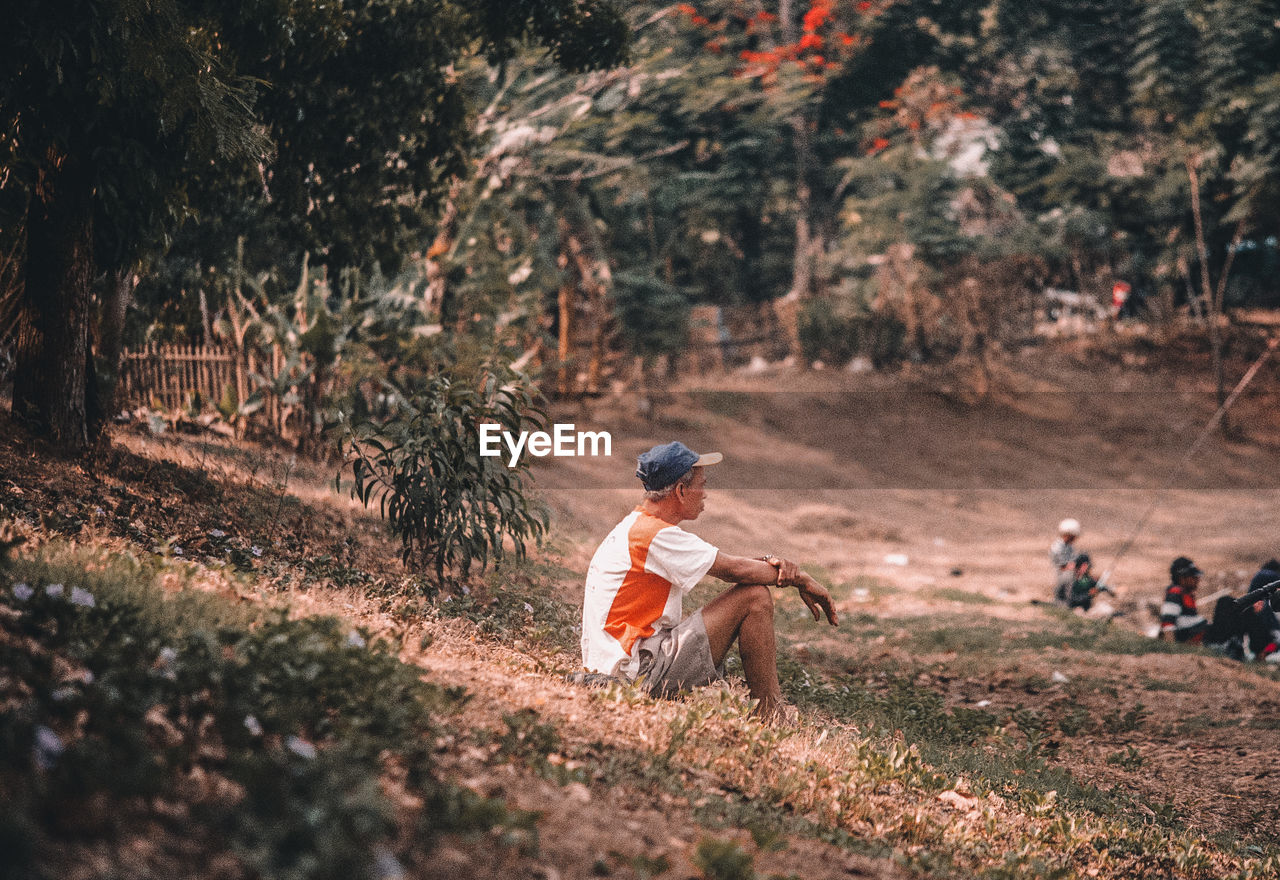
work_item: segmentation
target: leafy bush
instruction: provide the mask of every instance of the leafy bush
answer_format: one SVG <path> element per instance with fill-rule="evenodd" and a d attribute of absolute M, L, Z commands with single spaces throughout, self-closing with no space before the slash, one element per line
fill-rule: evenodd
<path fill-rule="evenodd" d="M 375 501 L 401 543 L 404 562 L 433 563 L 438 581 L 444 581 L 446 569 L 466 574 L 475 561 L 484 569 L 490 560 L 500 561 L 504 553 L 504 537 L 512 538 L 516 558 L 524 558 L 526 541 L 540 541 L 549 525 L 546 508 L 530 499 L 524 479 L 527 461 L 509 467 L 506 450 L 498 457 L 480 456 L 479 426 L 492 423 L 513 434 L 544 427 L 545 417 L 523 375 L 512 371 L 485 368 L 473 382 L 462 381 L 441 372 L 426 379 L 415 393 L 400 392 L 397 411 L 380 423 L 366 422 L 350 427 L 342 443 L 354 476 L 353 494 L 367 506 Z"/>
<path fill-rule="evenodd" d="M 734 840 L 719 840 L 707 837 L 700 840 L 692 860 L 706 880 L 754 880 L 756 875 L 751 854 L 742 850 Z"/>
<path fill-rule="evenodd" d="M 620 272 L 614 276 L 615 285 L 613 295 L 615 313 L 625 330 L 626 343 L 637 355 L 652 356 L 676 352 L 687 342 L 690 308 L 689 299 L 676 287 L 666 283 L 651 275 Z"/>
<path fill-rule="evenodd" d="M 878 367 L 901 359 L 904 346 L 905 330 L 901 322 L 891 316 L 878 313 L 861 306 L 844 304 L 820 297 L 805 302 L 799 317 L 799 334 L 802 350 L 807 360 L 822 360 L 831 364 L 844 364 L 857 355 L 867 356 Z"/>
<path fill-rule="evenodd" d="M 46 875 L 50 858 L 73 859 L 72 842 L 126 841 L 132 829 L 155 826 L 170 830 L 156 845 L 189 867 L 206 859 L 234 857 L 251 875 L 287 878 L 354 878 L 371 876 L 395 861 L 394 840 L 429 841 L 439 830 L 490 826 L 507 818 L 503 808 L 454 791 L 433 778 L 431 753 L 436 737 L 433 716 L 459 697 L 419 681 L 419 671 L 332 617 L 289 620 L 277 611 L 250 623 L 244 612 L 219 610 L 216 597 L 166 599 L 143 563 L 83 559 L 81 568 L 24 561 L 0 576 L 0 788 L 0 875 L 18 878 Z M 425 805 L 414 814 L 397 816 L 381 787 L 388 772 L 407 796 Z M 400 825 L 412 818 L 407 838 Z"/>

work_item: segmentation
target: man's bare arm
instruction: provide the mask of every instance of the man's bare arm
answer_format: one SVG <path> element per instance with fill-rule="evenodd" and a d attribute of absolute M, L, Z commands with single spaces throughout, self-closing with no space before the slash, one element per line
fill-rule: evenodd
<path fill-rule="evenodd" d="M 799 571 L 794 563 L 778 558 L 778 567 L 764 560 L 734 556 L 719 552 L 708 573 L 714 577 L 733 583 L 796 586 L 800 596 L 818 622 L 824 615 L 833 627 L 839 624 L 830 594 L 824 587 L 808 574 Z M 780 577 L 784 573 L 790 573 L 788 577 Z"/>
<path fill-rule="evenodd" d="M 718 551 L 716 558 L 707 574 L 730 583 L 775 585 L 779 578 L 779 569 L 765 560 L 730 555 Z"/>

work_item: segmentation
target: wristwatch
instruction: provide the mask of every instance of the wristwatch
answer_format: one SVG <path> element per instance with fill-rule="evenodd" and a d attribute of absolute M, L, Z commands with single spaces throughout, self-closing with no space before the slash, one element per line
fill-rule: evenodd
<path fill-rule="evenodd" d="M 765 561 L 776 569 L 775 581 L 773 585 L 776 586 L 780 584 L 781 571 L 779 563 L 782 559 L 775 554 L 769 553 L 758 558 L 762 561 Z"/>

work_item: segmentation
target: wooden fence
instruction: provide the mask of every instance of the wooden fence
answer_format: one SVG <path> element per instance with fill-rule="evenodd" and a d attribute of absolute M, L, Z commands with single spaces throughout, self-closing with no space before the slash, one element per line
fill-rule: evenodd
<path fill-rule="evenodd" d="M 186 405 L 191 397 L 198 396 L 206 406 L 214 404 L 223 397 L 226 387 L 236 391 L 238 375 L 247 364 L 237 364 L 238 359 L 232 352 L 217 346 L 171 345 L 150 344 L 140 351 L 127 351 L 124 355 L 118 389 L 118 400 L 122 406 L 154 406 L 167 409 L 176 409 Z"/>
<path fill-rule="evenodd" d="M 285 355 L 278 346 L 260 352 L 252 348 L 241 351 L 220 347 L 153 343 L 140 350 L 125 351 L 117 393 L 117 405 L 123 409 L 141 406 L 177 411 L 195 403 L 203 412 L 213 409 L 230 391 L 237 406 L 244 404 L 261 383 L 252 378 L 254 374 L 276 376 L 284 369 Z M 248 418 L 234 418 L 235 427 L 240 431 L 249 420 L 282 437 L 295 433 L 288 424 L 290 418 L 306 420 L 302 406 L 283 404 L 275 394 L 264 393 L 261 407 Z"/>

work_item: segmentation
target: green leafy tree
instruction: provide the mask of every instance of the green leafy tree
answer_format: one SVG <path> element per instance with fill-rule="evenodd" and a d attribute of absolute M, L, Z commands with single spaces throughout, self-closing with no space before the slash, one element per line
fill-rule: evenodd
<path fill-rule="evenodd" d="M 54 5 L 19 1 L 8 8 L 0 43 L 0 186 L 4 193 L 4 230 L 25 242 L 13 402 L 15 413 L 32 421 L 62 447 L 75 448 L 87 443 L 90 376 L 91 289 L 99 267 L 125 265 L 162 236 L 179 207 L 182 170 L 197 165 L 265 155 L 266 141 L 253 124 L 251 83 L 221 64 L 215 29 L 196 4 L 167 0 L 147 4 L 128 0 Z"/>
<path fill-rule="evenodd" d="M 634 37 L 632 63 L 603 76 L 557 77 L 547 64 L 530 56 L 512 60 L 505 79 L 469 78 L 481 115 L 479 167 L 468 190 L 458 193 L 456 228 L 439 249 L 442 296 L 451 316 L 510 314 L 520 296 L 536 320 L 553 311 L 546 299 L 565 284 L 590 289 L 565 243 L 570 236 L 583 244 L 596 268 L 634 351 L 656 353 L 653 344 L 680 346 L 682 333 L 662 331 L 642 340 L 632 330 L 660 325 L 636 317 L 668 312 L 677 299 L 726 305 L 772 300 L 798 286 L 817 292 L 840 282 L 830 277 L 840 239 L 840 212 L 848 186 L 838 160 L 869 148 L 862 129 L 915 66 L 954 53 L 955 33 L 976 27 L 976 6 L 927 3 L 834 4 L 817 2 L 766 4 L 714 0 L 696 4 L 635 4 L 628 10 Z"/>
<path fill-rule="evenodd" d="M 475 47 L 500 62 L 528 37 L 542 42 L 557 61 L 581 69 L 617 60 L 626 43 L 625 27 L 607 0 L 534 0 L 469 4 L 396 0 L 366 3 L 269 0 L 225 7 L 196 0 L 118 0 L 57 6 L 20 0 L 0 36 L 0 129 L 4 134 L 0 179 L 7 232 L 26 243 L 14 407 L 60 445 L 74 449 L 87 443 L 92 429 L 90 327 L 95 324 L 90 290 L 99 271 L 120 280 L 144 258 L 160 254 L 187 209 L 227 221 L 196 233 L 198 241 L 227 253 L 237 234 L 282 247 L 298 262 L 307 250 L 336 267 L 394 260 L 405 236 L 421 235 L 447 176 L 462 169 L 466 112 L 447 67 Z M 192 265 L 208 265 L 198 247 Z"/>

